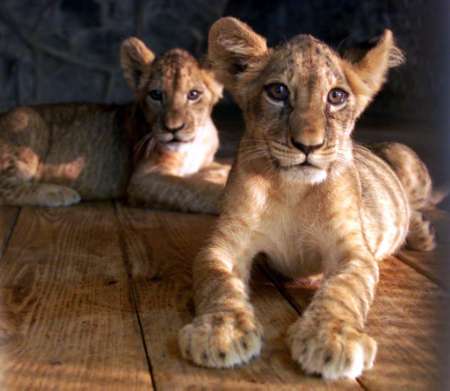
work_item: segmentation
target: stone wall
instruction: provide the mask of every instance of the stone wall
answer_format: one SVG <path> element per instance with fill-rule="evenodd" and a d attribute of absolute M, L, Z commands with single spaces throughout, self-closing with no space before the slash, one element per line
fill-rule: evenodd
<path fill-rule="evenodd" d="M 428 28 L 425 20 L 433 1 L 416 0 L 228 0 L 2 0 L 0 7 L 0 81 L 1 91 L 0 110 L 23 104 L 70 101 L 121 102 L 130 99 L 131 95 L 122 77 L 118 61 L 119 42 L 132 34 L 143 39 L 157 54 L 175 46 L 186 48 L 198 56 L 204 53 L 208 28 L 214 20 L 223 15 L 234 15 L 246 21 L 258 31 L 268 37 L 269 43 L 275 44 L 299 33 L 310 33 L 336 47 L 342 48 L 366 42 L 388 27 L 393 29 L 400 45 L 406 52 L 408 64 L 391 73 L 389 83 L 372 108 L 372 113 L 411 117 L 422 117 L 429 112 L 430 96 L 438 96 L 443 86 L 434 73 L 434 62 L 442 48 L 437 40 L 434 45 L 424 45 L 423 30 Z"/>
<path fill-rule="evenodd" d="M 131 95 L 122 77 L 118 59 L 120 42 L 131 34 L 140 37 L 158 54 L 174 46 L 185 48 L 200 56 L 204 52 L 207 33 L 210 24 L 223 14 L 226 0 L 205 1 L 201 0 L 182 1 L 172 0 L 52 0 L 42 1 L 30 0 L 2 0 L 0 7 L 0 82 L 2 93 L 0 103 L 0 109 L 6 109 L 16 105 L 49 102 L 73 101 L 118 102 L 130 99 Z"/>

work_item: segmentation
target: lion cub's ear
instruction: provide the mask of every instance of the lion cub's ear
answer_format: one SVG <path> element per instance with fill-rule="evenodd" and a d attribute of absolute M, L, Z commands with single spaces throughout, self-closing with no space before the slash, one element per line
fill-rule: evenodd
<path fill-rule="evenodd" d="M 199 63 L 204 82 L 206 86 L 211 93 L 212 97 L 212 105 L 216 104 L 222 97 L 223 90 L 223 86 L 218 80 L 215 74 L 207 57 L 205 56 L 199 60 Z"/>
<path fill-rule="evenodd" d="M 213 24 L 209 31 L 208 46 L 208 57 L 214 69 L 217 78 L 235 95 L 238 83 L 242 82 L 256 76 L 258 70 L 264 66 L 268 57 L 268 50 L 265 39 L 253 31 L 249 26 L 235 18 L 229 17 L 225 17 L 220 19 Z"/>
<path fill-rule="evenodd" d="M 380 90 L 386 79 L 389 68 L 395 67 L 403 63 L 405 58 L 401 50 L 395 44 L 392 32 L 386 29 L 380 39 L 374 47 L 367 51 L 363 57 L 358 61 L 351 64 L 347 69 L 347 77 L 355 92 L 360 99 L 361 112 L 365 108 L 375 94 Z"/>
<path fill-rule="evenodd" d="M 205 84 L 206 84 L 212 95 L 212 103 L 215 104 L 222 98 L 223 89 L 223 85 L 219 82 L 212 71 L 208 69 L 202 69 Z"/>
<path fill-rule="evenodd" d="M 131 37 L 122 42 L 121 48 L 120 59 L 125 78 L 133 91 L 137 91 L 140 87 L 144 75 L 155 58 L 154 54 L 142 41 L 135 37 Z"/>

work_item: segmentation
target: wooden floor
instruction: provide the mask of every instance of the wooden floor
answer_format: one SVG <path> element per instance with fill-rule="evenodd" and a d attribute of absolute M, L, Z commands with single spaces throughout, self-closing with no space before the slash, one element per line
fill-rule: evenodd
<path fill-rule="evenodd" d="M 437 267 L 437 259 L 448 256 L 449 236 L 448 216 L 442 212 L 433 213 L 442 243 L 432 255 L 407 252 L 383 262 L 380 283 L 368 323 L 368 332 L 380 343 L 376 366 L 356 381 L 325 383 L 320 378 L 307 376 L 291 361 L 284 339 L 286 329 L 299 315 L 314 291 L 294 284 L 281 284 L 263 268 L 254 279 L 253 302 L 265 329 L 265 345 L 261 356 L 245 367 L 231 370 L 209 370 L 196 367 L 180 359 L 176 339 L 178 330 L 193 317 L 189 265 L 213 221 L 213 217 L 133 209 L 112 202 L 55 209 L 1 207 L 0 215 L 0 390 L 179 390 L 239 389 L 290 390 L 431 390 L 437 379 L 439 367 L 436 356 L 440 343 L 436 333 L 440 326 L 436 310 L 446 298 Z"/>
<path fill-rule="evenodd" d="M 438 211 L 431 213 L 439 234 L 439 247 L 432 253 L 424 254 L 405 251 L 382 262 L 380 282 L 368 322 L 368 333 L 379 342 L 379 351 L 375 367 L 355 381 L 324 382 L 318 377 L 306 376 L 290 358 L 285 340 L 286 329 L 299 316 L 314 292 L 313 288 L 282 282 L 262 266 L 253 279 L 252 300 L 265 331 L 265 342 L 261 356 L 244 367 L 231 370 L 215 370 L 199 368 L 181 359 L 177 345 L 177 331 L 192 319 L 193 311 L 190 270 L 191 262 L 214 221 L 214 217 L 127 208 L 112 202 L 55 209 L 0 207 L 0 391 L 67 390 L 303 390 L 436 390 L 440 367 L 436 356 L 442 344 L 439 331 L 444 326 L 438 315 L 449 303 L 439 263 L 450 266 L 450 218 L 446 212 Z M 387 131 L 376 139 L 398 138 L 395 132 Z M 420 139 L 408 131 L 407 136 L 421 148 Z M 436 153 L 428 151 L 430 165 Z M 363 139 L 372 139 L 369 130 Z M 224 145 L 234 148 L 231 140 Z"/>

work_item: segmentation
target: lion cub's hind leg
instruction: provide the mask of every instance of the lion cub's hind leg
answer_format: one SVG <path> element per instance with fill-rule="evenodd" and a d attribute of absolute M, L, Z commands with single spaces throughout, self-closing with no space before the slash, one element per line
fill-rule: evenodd
<path fill-rule="evenodd" d="M 369 146 L 373 152 L 387 162 L 397 175 L 407 195 L 412 210 L 409 230 L 406 241 L 406 246 L 412 250 L 425 251 L 432 251 L 435 247 L 435 233 L 432 224 L 423 214 L 423 210 L 431 205 L 432 193 L 432 181 L 427 167 L 413 150 L 402 143 L 386 142 Z"/>
<path fill-rule="evenodd" d="M 13 205 L 28 205 L 52 207 L 70 205 L 80 201 L 80 196 L 76 191 L 64 186 L 49 184 L 38 183 L 38 172 L 41 159 L 45 154 L 48 146 L 47 141 L 46 127 L 39 115 L 28 108 L 18 108 L 0 117 L 0 204 Z"/>
<path fill-rule="evenodd" d="M 0 199 L 0 203 L 11 205 L 24 206 L 60 207 L 72 205 L 80 202 L 81 198 L 79 194 L 74 190 L 68 187 L 51 184 L 27 183 L 14 189 L 14 191 L 5 195 L 4 191 Z"/>
<path fill-rule="evenodd" d="M 406 241 L 406 246 L 410 249 L 420 251 L 430 251 L 434 249 L 436 245 L 435 231 L 430 221 L 425 218 L 423 213 L 419 211 L 412 211 L 410 222 L 409 230 Z"/>

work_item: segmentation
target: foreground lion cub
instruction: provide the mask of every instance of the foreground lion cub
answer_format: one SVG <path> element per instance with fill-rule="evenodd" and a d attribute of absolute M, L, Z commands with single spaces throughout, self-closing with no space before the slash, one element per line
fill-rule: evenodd
<path fill-rule="evenodd" d="M 196 259 L 193 267 L 196 318 L 179 332 L 179 342 L 182 355 L 200 365 L 211 367 L 229 367 L 247 362 L 260 353 L 262 330 L 249 299 L 248 280 L 253 258 L 258 252 L 267 254 L 273 268 L 287 276 L 299 278 L 324 272 L 324 279 L 310 306 L 288 330 L 292 358 L 308 373 L 317 373 L 328 379 L 344 377 L 354 378 L 373 365 L 377 347 L 376 342 L 364 332 L 364 325 L 374 294 L 379 275 L 377 261 L 393 253 L 407 240 L 419 237 L 429 229 L 420 212 L 411 210 L 427 201 L 416 199 L 431 189 L 408 193 L 388 164 L 367 149 L 352 142 L 350 136 L 356 120 L 383 84 L 388 68 L 402 62 L 401 52 L 394 45 L 392 33 L 386 30 L 378 44 L 358 62 L 351 63 L 340 57 L 324 44 L 310 36 L 300 35 L 274 49 L 267 48 L 265 39 L 253 32 L 248 26 L 233 18 L 222 18 L 211 27 L 209 38 L 209 57 L 221 81 L 231 92 L 243 111 L 247 127 L 226 189 L 222 213 L 208 242 Z M 410 159 L 418 159 L 408 148 L 399 144 L 378 147 L 378 152 L 397 169 L 395 160 L 396 150 Z"/>
<path fill-rule="evenodd" d="M 69 104 L 20 107 L 0 116 L 0 204 L 50 206 L 67 206 L 83 200 L 109 199 L 127 196 L 132 202 L 194 212 L 217 212 L 217 201 L 223 187 L 202 180 L 198 171 L 212 162 L 219 144 L 217 131 L 210 116 L 212 108 L 221 96 L 222 89 L 208 70 L 202 68 L 192 56 L 180 49 L 171 50 L 158 59 L 138 38 L 130 38 L 123 42 L 121 50 L 121 62 L 125 77 L 135 94 L 135 102 L 123 105 Z"/>

